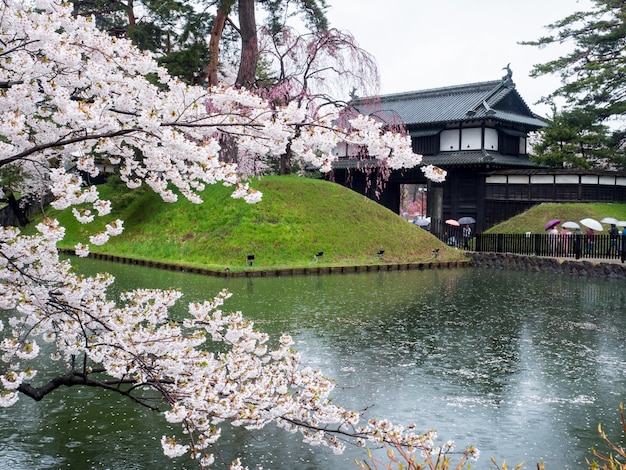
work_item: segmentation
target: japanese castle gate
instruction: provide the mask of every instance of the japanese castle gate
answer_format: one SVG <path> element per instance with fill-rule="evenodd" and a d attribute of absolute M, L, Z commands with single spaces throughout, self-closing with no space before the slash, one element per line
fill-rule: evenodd
<path fill-rule="evenodd" d="M 478 220 L 475 229 L 480 232 L 541 202 L 626 202 L 626 174 L 594 170 L 551 169 L 532 163 L 528 157 L 528 140 L 532 133 L 545 126 L 546 122 L 533 113 L 516 90 L 510 72 L 500 80 L 382 96 L 372 99 L 356 99 L 353 103 L 360 112 L 376 117 L 391 126 L 402 122 L 411 137 L 414 152 L 423 155 L 422 165 L 432 164 L 447 170 L 446 181 L 440 185 L 427 181 L 420 169 L 394 170 L 383 175 L 375 161 L 358 159 L 351 155 L 353 149 L 342 147 L 338 149 L 339 157 L 329 178 L 375 200 L 396 213 L 400 213 L 402 185 L 416 184 L 427 194 L 427 216 L 440 220 L 470 216 Z"/>

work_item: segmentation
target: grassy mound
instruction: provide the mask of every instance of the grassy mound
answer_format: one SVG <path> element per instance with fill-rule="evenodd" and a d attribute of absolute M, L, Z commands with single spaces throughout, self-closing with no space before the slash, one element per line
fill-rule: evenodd
<path fill-rule="evenodd" d="M 582 218 L 592 218 L 599 221 L 605 217 L 613 217 L 621 221 L 626 221 L 626 204 L 616 203 L 545 203 L 534 207 L 527 211 L 495 226 L 490 228 L 486 233 L 523 233 L 527 232 L 538 233 L 544 232 L 545 224 L 553 219 L 560 219 L 562 223 L 569 221 L 579 222 Z M 610 225 L 603 224 L 606 230 Z"/>
<path fill-rule="evenodd" d="M 60 220 L 68 230 L 59 247 L 72 248 L 79 241 L 86 242 L 94 230 L 101 230 L 105 223 L 118 218 L 124 220 L 125 232 L 102 246 L 91 246 L 92 252 L 217 269 L 245 269 L 248 254 L 255 254 L 254 268 L 304 267 L 315 263 L 314 254 L 324 252 L 317 265 L 355 265 L 359 264 L 423 262 L 432 260 L 432 249 L 439 249 L 439 260 L 448 261 L 463 259 L 463 253 L 446 246 L 429 233 L 378 204 L 344 187 L 327 181 L 282 176 L 265 178 L 253 182 L 253 187 L 263 192 L 263 201 L 253 205 L 230 198 L 232 189 L 217 185 L 209 186 L 202 194 L 204 204 L 195 205 L 182 198 L 175 204 L 164 203 L 159 197 L 147 189 L 129 190 L 121 184 L 110 183 L 99 187 L 101 197 L 112 200 L 114 212 L 102 220 L 88 225 L 80 225 L 67 210 L 62 212 L 50 210 L 47 215 Z M 382 259 L 377 258 L 378 250 L 385 250 Z"/>

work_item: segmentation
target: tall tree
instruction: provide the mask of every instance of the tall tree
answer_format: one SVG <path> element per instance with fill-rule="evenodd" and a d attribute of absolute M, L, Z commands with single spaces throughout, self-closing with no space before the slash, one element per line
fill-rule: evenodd
<path fill-rule="evenodd" d="M 315 32 L 327 29 L 328 23 L 325 13 L 327 6 L 325 0 L 216 0 L 217 12 L 211 33 L 210 49 L 211 53 L 210 61 L 207 65 L 207 72 L 209 86 L 218 85 L 218 79 L 217 72 L 221 56 L 220 49 L 226 26 L 230 25 L 240 37 L 240 55 L 236 83 L 240 86 L 250 87 L 255 85 L 259 56 L 257 30 L 256 9 L 257 5 L 263 8 L 266 14 L 266 27 L 274 34 L 280 34 L 286 26 L 286 22 L 293 16 L 301 16 L 308 29 Z M 234 9 L 238 12 L 239 26 L 229 18 Z"/>
<path fill-rule="evenodd" d="M 233 196 L 257 203 L 262 197 L 241 179 L 235 166 L 220 162 L 218 136 L 229 134 L 241 149 L 258 156 L 283 154 L 288 143 L 304 162 L 326 169 L 335 158 L 331 151 L 342 141 L 366 147 L 371 156 L 396 169 L 418 166 L 422 158 L 412 152 L 409 137 L 386 131 L 379 122 L 365 116 L 353 116 L 348 127 L 341 127 L 337 107 L 277 106 L 245 89 L 194 87 L 172 77 L 128 40 L 112 37 L 96 29 L 91 19 L 72 15 L 72 7 L 62 0 L 4 0 L 0 24 L 0 168 L 27 162 L 33 169 L 32 186 L 52 191 L 55 209 L 69 209 L 85 227 L 85 239 L 74 247 L 78 256 L 88 256 L 90 245 L 101 245 L 123 232 L 123 221 L 117 220 L 98 229 L 91 224 L 112 210 L 110 202 L 100 199 L 96 186 L 85 186 L 80 174 L 98 175 L 100 159 L 106 158 L 129 187 L 148 186 L 167 202 L 175 202 L 180 196 L 201 204 L 200 193 L 207 184 L 223 183 L 234 186 Z M 181 434 L 161 439 L 162 450 L 169 456 L 191 455 L 203 469 L 210 467 L 215 457 L 207 449 L 217 445 L 224 422 L 254 430 L 271 423 L 302 435 L 306 441 L 342 451 L 345 440 L 401 443 L 433 453 L 431 435 L 419 435 L 380 419 L 363 423 L 358 413 L 331 402 L 333 382 L 315 370 L 303 366 L 290 337 L 284 334 L 274 349 L 269 347 L 267 335 L 257 330 L 241 313 L 225 314 L 221 307 L 230 294 L 221 291 L 214 299 L 190 304 L 183 321 L 169 313 L 180 296 L 179 292 L 142 289 L 112 299 L 109 288 L 115 280 L 105 272 L 91 277 L 77 275 L 70 260 L 61 257 L 56 244 L 65 234 L 58 221 L 44 217 L 36 235 L 23 236 L 16 227 L 0 227 L 0 331 L 4 328 L 0 345 L 0 406 L 13 406 L 21 396 L 41 400 L 61 386 L 90 387 L 119 395 L 164 414 L 168 421 L 181 424 Z M 45 341 L 53 362 L 41 361 L 40 342 Z M 218 342 L 220 353 L 211 353 L 206 342 Z M 423 172 L 439 182 L 439 175 L 427 166 Z M 146 76 L 158 77 L 158 87 L 147 80 Z"/>
<path fill-rule="evenodd" d="M 574 47 L 570 52 L 559 58 L 535 66 L 531 73 L 532 77 L 550 74 L 559 74 L 562 84 L 555 91 L 543 98 L 543 102 L 552 102 L 556 98 L 564 98 L 569 107 L 575 106 L 589 110 L 593 109 L 600 121 L 616 116 L 623 116 L 626 111 L 626 57 L 623 52 L 626 47 L 626 2 L 619 0 L 592 0 L 593 6 L 589 11 L 578 11 L 546 27 L 553 33 L 534 41 L 528 41 L 521 44 L 543 47 L 554 44 L 570 44 Z"/>
<path fill-rule="evenodd" d="M 209 51 L 210 55 L 206 67 L 206 75 L 209 86 L 217 86 L 219 82 L 218 77 L 218 73 L 220 57 L 220 47 L 225 27 L 234 4 L 237 0 L 220 0 L 217 5 L 217 12 L 214 19 L 210 34 Z"/>
<path fill-rule="evenodd" d="M 259 56 L 259 52 L 257 28 L 255 10 L 255 0 L 239 0 L 238 3 L 240 31 L 241 37 L 241 58 L 236 83 L 237 86 L 242 86 L 248 88 L 254 87 L 256 80 L 256 72 Z"/>

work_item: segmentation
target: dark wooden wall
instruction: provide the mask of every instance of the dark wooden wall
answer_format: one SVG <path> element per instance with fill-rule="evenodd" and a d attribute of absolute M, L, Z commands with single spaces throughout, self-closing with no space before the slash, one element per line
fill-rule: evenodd
<path fill-rule="evenodd" d="M 626 187 L 615 184 L 585 184 L 581 178 L 578 184 L 522 184 L 506 183 L 490 184 L 486 182 L 487 176 L 491 173 L 480 167 L 449 168 L 446 181 L 439 186 L 443 188 L 442 215 L 443 219 L 470 216 L 478 220 L 474 230 L 479 233 L 500 222 L 523 212 L 538 204 L 546 202 L 579 202 L 626 203 Z M 428 184 L 433 189 L 433 184 L 428 182 L 419 169 L 393 171 L 387 180 L 383 180 L 377 172 L 364 173 L 358 170 L 335 170 L 330 179 L 354 190 L 381 204 L 396 213 L 400 212 L 401 184 Z M 428 201 L 428 215 L 432 215 L 430 201 Z M 517 170 L 517 174 L 524 174 L 526 170 Z M 543 174 L 549 176 L 550 172 L 543 169 Z M 528 170 L 528 174 L 532 174 L 535 170 Z M 559 170 L 555 170 L 555 174 L 560 174 Z"/>

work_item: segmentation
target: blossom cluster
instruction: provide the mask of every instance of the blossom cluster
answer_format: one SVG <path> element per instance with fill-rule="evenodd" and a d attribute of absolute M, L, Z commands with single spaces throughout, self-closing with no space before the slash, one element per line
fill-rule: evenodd
<path fill-rule="evenodd" d="M 147 185 L 167 202 L 175 202 L 179 195 L 199 204 L 204 185 L 220 183 L 233 187 L 233 196 L 254 203 L 263 196 L 242 180 L 240 168 L 219 158 L 224 135 L 231 137 L 240 153 L 259 159 L 284 153 L 288 146 L 301 163 L 329 171 L 335 147 L 341 142 L 361 146 L 394 169 L 419 165 L 422 158 L 412 152 L 408 137 L 386 131 L 378 122 L 364 116 L 355 117 L 348 128 L 337 126 L 340 109 L 291 103 L 279 107 L 246 90 L 223 87 L 208 89 L 191 87 L 167 75 L 148 54 L 142 53 L 124 39 L 112 38 L 96 29 L 91 18 L 73 17 L 70 3 L 59 0 L 3 0 L 0 32 L 0 166 L 18 165 L 28 183 L 22 186 L 24 192 L 53 194 L 56 209 L 70 209 L 78 221 L 86 225 L 111 211 L 111 203 L 100 198 L 96 187 L 85 187 L 81 174 L 96 176 L 105 165 L 114 167 L 129 188 Z M 206 450 L 219 439 L 223 422 L 256 430 L 272 422 L 292 432 L 299 432 L 307 443 L 325 445 L 340 453 L 344 445 L 339 435 L 374 441 L 402 436 L 403 442 L 417 442 L 420 438 L 380 420 L 360 426 L 360 414 L 335 405 L 330 398 L 334 383 L 319 372 L 303 365 L 290 337 L 284 335 L 272 349 L 267 335 L 257 330 L 240 312 L 224 313 L 222 307 L 229 294 L 223 291 L 213 300 L 189 305 L 189 317 L 181 323 L 172 319 L 170 309 L 181 296 L 180 292 L 144 289 L 126 293 L 118 299 L 109 298 L 108 290 L 114 279 L 106 273 L 90 277 L 77 274 L 69 261 L 60 258 L 57 244 L 66 232 L 57 220 L 46 218 L 37 226 L 38 234 L 25 236 L 17 228 L 0 227 L 0 401 L 0 406 L 15 405 L 21 393 L 34 396 L 43 389 L 30 384 L 37 376 L 42 341 L 53 347 L 52 357 L 64 377 L 68 367 L 74 379 L 106 386 L 113 381 L 121 391 L 125 385 L 139 403 L 152 403 L 144 394 L 156 393 L 169 408 L 164 418 L 182 424 L 181 437 L 165 435 L 160 443 L 168 456 L 191 454 L 203 468 L 211 465 L 214 457 Z M 117 220 L 87 238 L 96 246 L 123 232 L 123 221 Z M 78 256 L 89 254 L 87 239 L 76 246 Z M 149 74 L 158 77 L 161 87 L 154 86 L 145 77 Z M 76 358 L 85 358 L 84 368 L 75 371 Z M 213 343 L 222 343 L 219 353 L 211 352 Z M 428 169 L 435 181 L 442 175 Z"/>

